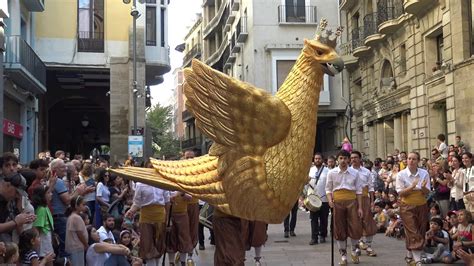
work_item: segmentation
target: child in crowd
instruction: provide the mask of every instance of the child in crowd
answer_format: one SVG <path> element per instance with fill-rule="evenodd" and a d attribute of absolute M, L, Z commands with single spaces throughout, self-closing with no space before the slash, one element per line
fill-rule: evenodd
<path fill-rule="evenodd" d="M 9 242 L 5 244 L 5 252 L 1 258 L 0 261 L 1 264 L 11 264 L 15 265 L 18 263 L 19 257 L 19 249 L 16 243 L 10 242 Z"/>
<path fill-rule="evenodd" d="M 66 233 L 66 237 L 65 246 L 66 250 L 70 255 L 72 265 L 77 266 L 85 266 L 84 254 L 88 247 L 88 236 L 86 227 L 84 221 L 80 215 L 80 214 L 86 210 L 86 203 L 83 197 L 79 196 L 74 196 L 71 200 L 70 206 L 67 211 L 67 213 L 69 216 L 67 220 Z"/>
<path fill-rule="evenodd" d="M 344 150 L 350 153 L 351 153 L 353 148 L 352 149 L 352 145 L 347 137 L 346 136 L 343 140 L 342 145 L 342 150 Z"/>
<path fill-rule="evenodd" d="M 442 258 L 449 255 L 449 236 L 447 232 L 441 228 L 443 227 L 443 222 L 441 218 L 435 216 L 430 219 L 430 229 L 426 232 L 425 239 L 425 244 L 424 251 L 426 254 L 426 256 L 422 257 L 422 263 L 429 264 L 435 262 L 441 262 Z"/>
<path fill-rule="evenodd" d="M 49 253 L 43 258 L 41 260 L 37 252 L 39 249 L 41 242 L 40 236 L 37 229 L 33 228 L 24 231 L 20 234 L 19 241 L 20 260 L 22 265 L 43 266 L 47 265 L 54 260 L 55 254 L 53 253 Z"/>
<path fill-rule="evenodd" d="M 39 233 L 40 237 L 40 243 L 39 254 L 38 254 L 40 258 L 44 257 L 48 254 L 54 252 L 52 241 L 52 232 L 54 228 L 53 218 L 48 205 L 52 198 L 52 193 L 47 187 L 39 186 L 35 188 L 32 197 L 32 203 L 35 209 L 36 219 L 33 224 Z"/>
<path fill-rule="evenodd" d="M 374 218 L 376 222 L 377 230 L 378 233 L 384 233 L 386 230 L 388 226 L 389 222 L 388 216 L 384 213 L 384 205 L 382 202 L 378 202 L 377 204 L 376 202 L 374 209 L 376 213 L 375 214 Z"/>
<path fill-rule="evenodd" d="M 402 222 L 398 215 L 392 212 L 388 212 L 389 221 L 389 225 L 385 233 L 386 236 L 392 237 L 399 238 L 403 237 L 402 224 Z"/>
<path fill-rule="evenodd" d="M 441 218 L 441 213 L 440 208 L 438 204 L 432 204 L 430 208 L 430 220 L 435 217 L 440 218 Z"/>
<path fill-rule="evenodd" d="M 128 259 L 131 264 L 133 261 L 138 259 L 138 244 L 136 240 L 137 239 L 132 239 L 131 232 L 127 230 L 122 230 L 120 233 L 120 244 L 121 244 L 127 247 L 130 251 L 130 255 Z"/>

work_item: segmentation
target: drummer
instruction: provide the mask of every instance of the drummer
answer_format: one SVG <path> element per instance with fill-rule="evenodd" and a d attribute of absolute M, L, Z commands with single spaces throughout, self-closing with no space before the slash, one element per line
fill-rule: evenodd
<path fill-rule="evenodd" d="M 328 201 L 326 195 L 325 188 L 327 176 L 329 169 L 322 164 L 324 159 L 321 153 L 318 152 L 314 154 L 313 161 L 313 166 L 310 168 L 309 175 L 310 180 L 308 186 L 308 193 L 314 193 L 322 202 L 321 206 L 318 211 L 310 211 L 311 229 L 311 239 L 308 245 L 313 245 L 318 244 L 318 236 L 319 238 L 319 243 L 325 243 L 326 241 L 328 224 L 329 206 Z"/>

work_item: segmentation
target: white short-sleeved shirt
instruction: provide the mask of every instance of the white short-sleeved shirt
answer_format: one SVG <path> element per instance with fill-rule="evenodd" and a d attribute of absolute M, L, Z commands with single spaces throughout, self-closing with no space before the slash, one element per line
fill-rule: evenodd
<path fill-rule="evenodd" d="M 361 167 L 358 168 L 350 167 L 354 170 L 358 172 L 362 188 L 367 187 L 369 192 L 374 192 L 374 182 L 371 171 L 370 171 L 366 168 L 361 166 Z"/>
<path fill-rule="evenodd" d="M 98 235 L 99 233 L 100 242 L 102 242 L 107 239 L 112 239 L 112 243 L 115 244 L 116 242 L 113 234 L 112 231 L 107 231 L 104 226 L 101 226 L 97 231 Z"/>
<path fill-rule="evenodd" d="M 414 189 L 415 190 L 421 190 L 421 185 L 424 179 L 425 180 L 427 181 L 426 186 L 427 190 L 431 190 L 430 176 L 426 170 L 417 167 L 417 171 L 414 175 L 410 172 L 409 168 L 405 168 L 405 169 L 399 172 L 396 178 L 396 191 L 399 193 L 403 190 L 410 186 L 414 181 L 417 178 L 419 178 L 419 181 L 417 185 Z"/>
<path fill-rule="evenodd" d="M 345 189 L 349 190 L 354 191 L 358 194 L 362 194 L 362 186 L 360 180 L 359 175 L 357 171 L 349 167 L 344 171 L 343 171 L 338 167 L 330 170 L 327 176 L 326 187 L 326 193 L 332 193 L 335 191 Z"/>

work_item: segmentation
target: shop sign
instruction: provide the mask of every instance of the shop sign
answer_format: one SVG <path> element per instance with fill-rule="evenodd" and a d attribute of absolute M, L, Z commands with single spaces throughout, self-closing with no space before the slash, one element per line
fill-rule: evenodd
<path fill-rule="evenodd" d="M 19 139 L 22 139 L 23 135 L 23 127 L 22 125 L 12 121 L 5 119 L 3 121 L 3 134 L 15 137 Z"/>

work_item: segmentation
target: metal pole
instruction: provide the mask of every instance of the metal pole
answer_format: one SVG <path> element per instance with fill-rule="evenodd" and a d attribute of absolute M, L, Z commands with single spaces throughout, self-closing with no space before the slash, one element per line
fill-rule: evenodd
<path fill-rule="evenodd" d="M 133 101 L 133 135 L 137 135 L 137 96 L 138 92 L 137 87 L 137 72 L 136 53 L 137 55 L 136 46 L 136 21 L 138 16 L 133 16 L 133 42 L 132 46 L 133 50 L 133 81 L 132 85 Z M 133 0 L 133 8 L 136 8 L 136 0 Z"/>
<path fill-rule="evenodd" d="M 5 36 L 4 33 L 4 27 L 3 20 L 4 19 L 0 18 L 0 122 L 3 126 L 4 114 L 4 90 L 3 69 L 3 64 L 4 58 L 3 60 L 3 55 L 4 49 L 3 51 L 4 46 L 4 42 L 3 41 Z M 3 153 L 3 132 L 2 132 L 0 140 L 0 153 Z"/>

